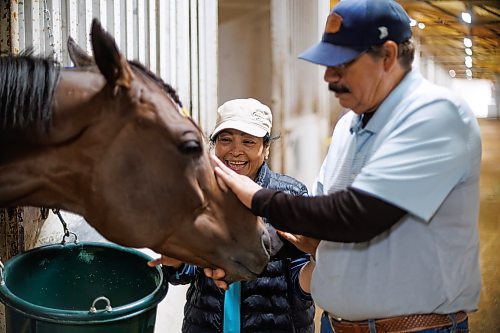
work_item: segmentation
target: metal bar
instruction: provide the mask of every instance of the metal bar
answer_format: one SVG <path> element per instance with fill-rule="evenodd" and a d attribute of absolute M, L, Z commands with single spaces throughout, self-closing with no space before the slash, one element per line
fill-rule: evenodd
<path fill-rule="evenodd" d="M 198 52 L 199 48 L 198 41 L 199 43 L 198 16 L 198 0 L 190 0 L 189 7 L 189 24 L 190 60 L 190 76 L 191 104 L 190 102 L 191 110 L 191 116 L 199 123 L 200 119 L 199 90 L 199 73 Z"/>
<path fill-rule="evenodd" d="M 19 26 L 19 15 L 18 17 L 19 8 L 18 1 L 11 0 L 10 3 L 10 48 L 10 53 L 15 54 L 19 54 L 20 50 L 20 46 L 19 35 L 20 31 Z"/>
<path fill-rule="evenodd" d="M 61 5 L 61 0 L 49 0 L 48 2 L 49 8 L 50 13 L 51 11 L 51 28 L 53 48 L 54 56 L 57 61 L 63 61 L 63 49 L 66 49 L 66 45 L 67 39 L 62 38 Z"/>
<path fill-rule="evenodd" d="M 126 32 L 126 39 L 125 50 L 122 50 L 125 54 L 128 59 L 133 58 L 134 56 L 134 39 L 135 35 L 134 22 L 134 0 L 125 0 L 126 7 L 125 11 L 125 23 L 124 27 Z"/>
<path fill-rule="evenodd" d="M 75 14 L 75 19 L 71 23 L 75 25 L 76 34 L 76 38 L 74 37 L 78 42 L 78 44 L 83 46 L 86 50 L 91 50 L 90 43 L 88 36 L 87 24 L 86 23 L 88 14 L 87 13 L 87 0 L 77 1 L 74 8 Z"/>
<path fill-rule="evenodd" d="M 135 59 L 140 60 L 138 61 L 147 66 L 146 61 L 146 50 L 149 45 L 146 39 L 147 34 L 146 17 L 147 10 L 145 9 L 146 4 L 144 0 L 137 0 L 136 6 L 137 6 L 135 11 L 136 15 L 136 29 L 137 41 L 135 44 L 136 54 Z"/>
<path fill-rule="evenodd" d="M 171 2 L 167 2 L 159 0 L 156 0 L 157 9 L 156 16 L 156 20 L 158 23 L 159 34 L 158 32 L 157 38 L 158 46 L 156 56 L 157 68 L 157 72 L 164 81 L 172 83 L 171 73 L 169 65 L 171 62 L 170 38 L 171 34 L 170 25 L 170 12 Z"/>
<path fill-rule="evenodd" d="M 147 32 L 147 39 L 149 47 L 147 47 L 147 58 L 146 63 L 147 65 L 153 73 L 159 74 L 157 70 L 158 69 L 156 56 L 157 52 L 157 22 L 155 12 L 156 14 L 157 9 L 155 0 L 147 0 L 147 22 L 146 26 Z"/>
<path fill-rule="evenodd" d="M 190 1 L 182 0 L 175 0 L 176 5 L 175 12 L 171 12 L 171 28 L 174 24 L 175 32 L 174 37 L 171 42 L 171 46 L 174 53 L 171 59 L 175 59 L 175 66 L 172 71 L 180 98 L 183 103 L 185 108 L 190 112 L 191 110 L 191 99 L 192 95 L 191 86 L 191 58 L 190 54 L 191 50 L 190 19 Z"/>

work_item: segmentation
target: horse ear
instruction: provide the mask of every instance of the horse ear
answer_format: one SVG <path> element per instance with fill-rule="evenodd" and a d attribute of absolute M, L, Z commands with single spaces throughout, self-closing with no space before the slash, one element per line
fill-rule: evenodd
<path fill-rule="evenodd" d="M 86 53 L 81 47 L 79 47 L 72 37 L 69 37 L 67 43 L 67 47 L 70 59 L 74 64 L 77 67 L 82 67 L 91 66 L 95 64 L 93 58 Z"/>
<path fill-rule="evenodd" d="M 125 57 L 120 52 L 113 37 L 104 30 L 98 19 L 94 18 L 92 22 L 91 31 L 91 38 L 95 61 L 97 66 L 109 85 L 113 87 L 121 86 L 126 88 L 130 88 L 131 83 L 133 76 L 131 69 Z"/>

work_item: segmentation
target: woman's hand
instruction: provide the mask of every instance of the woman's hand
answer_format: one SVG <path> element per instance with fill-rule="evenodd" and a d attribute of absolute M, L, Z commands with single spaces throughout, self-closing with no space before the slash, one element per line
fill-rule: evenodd
<path fill-rule="evenodd" d="M 228 284 L 224 281 L 221 279 L 225 277 L 225 272 L 223 269 L 219 268 L 214 269 L 210 268 L 204 268 L 204 272 L 205 276 L 212 279 L 217 287 L 226 290 L 228 289 Z"/>
<path fill-rule="evenodd" d="M 148 262 L 149 267 L 153 267 L 160 264 L 167 266 L 170 266 L 175 268 L 179 268 L 183 262 L 179 260 L 163 255 L 161 255 L 161 257 Z"/>
<path fill-rule="evenodd" d="M 247 208 L 251 208 L 251 204 L 254 194 L 263 188 L 246 176 L 240 175 L 229 168 L 221 161 L 214 155 L 211 155 L 212 163 L 214 167 L 216 174 L 217 180 L 219 184 L 223 190 L 227 190 L 227 186 L 233 191 L 238 198 Z"/>
<path fill-rule="evenodd" d="M 319 244 L 320 240 L 300 235 L 296 235 L 278 230 L 276 231 L 284 238 L 294 245 L 300 250 L 306 253 L 308 253 L 315 257 L 316 250 Z"/>

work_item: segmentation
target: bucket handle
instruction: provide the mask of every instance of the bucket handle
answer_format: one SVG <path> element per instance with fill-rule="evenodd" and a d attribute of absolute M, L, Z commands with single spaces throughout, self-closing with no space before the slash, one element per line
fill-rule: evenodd
<path fill-rule="evenodd" d="M 57 215 L 60 221 L 63 226 L 64 232 L 63 238 L 61 242 L 62 246 L 63 244 L 64 246 L 67 241 L 65 239 L 71 235 L 75 236 L 74 237 L 74 243 L 77 244 L 78 244 L 78 237 L 76 234 L 76 233 L 69 231 L 68 226 L 67 228 L 67 223 L 65 222 L 59 209 L 52 209 L 53 213 Z"/>
<path fill-rule="evenodd" d="M 105 301 L 107 305 L 106 305 L 105 309 L 101 310 L 98 310 L 101 311 L 112 312 L 112 308 L 110 302 L 110 300 L 104 296 L 99 296 L 101 297 L 97 297 L 93 302 L 91 307 L 90 308 L 89 312 L 92 313 L 97 313 L 98 311 L 96 308 L 96 303 L 102 300 L 104 300 Z"/>
<path fill-rule="evenodd" d="M 4 285 L 5 284 L 4 273 L 4 268 L 5 270 L 3 262 L 0 259 L 0 285 Z"/>

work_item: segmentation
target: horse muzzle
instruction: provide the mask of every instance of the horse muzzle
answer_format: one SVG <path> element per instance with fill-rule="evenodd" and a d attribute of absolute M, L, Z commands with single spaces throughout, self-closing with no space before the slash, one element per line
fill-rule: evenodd
<path fill-rule="evenodd" d="M 236 281 L 246 281 L 255 279 L 263 271 L 270 259 L 271 239 L 265 227 L 262 232 L 260 249 L 256 251 L 244 252 L 240 252 L 239 255 L 233 254 L 229 256 L 229 262 L 226 266 L 226 275 L 223 280 L 228 283 Z"/>

